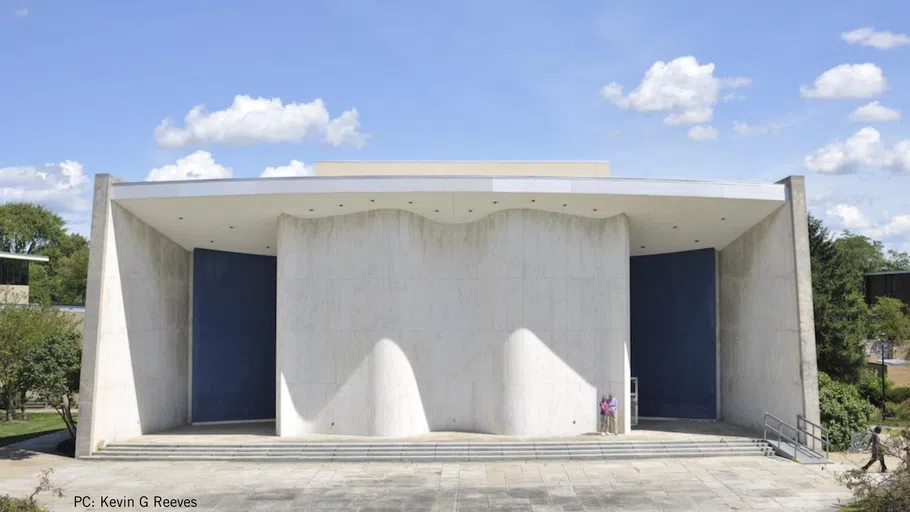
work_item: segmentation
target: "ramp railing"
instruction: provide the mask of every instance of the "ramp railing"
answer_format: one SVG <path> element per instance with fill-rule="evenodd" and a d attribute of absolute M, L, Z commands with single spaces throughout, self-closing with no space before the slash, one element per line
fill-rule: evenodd
<path fill-rule="evenodd" d="M 797 430 L 806 437 L 805 445 L 810 449 L 821 455 L 821 451 L 816 448 L 819 442 L 824 451 L 825 459 L 829 458 L 830 451 L 829 432 L 826 428 L 809 420 L 801 414 L 797 416 Z M 811 438 L 811 447 L 809 441 Z"/>
<path fill-rule="evenodd" d="M 774 441 L 776 437 L 776 449 L 783 452 L 783 442 L 792 447 L 794 460 L 798 460 L 798 453 L 801 452 L 810 457 L 816 460 L 821 457 L 820 453 L 810 449 L 799 440 L 801 434 L 807 434 L 807 432 L 801 430 L 781 420 L 775 416 L 769 413 L 765 413 L 763 437 L 767 441 Z"/>

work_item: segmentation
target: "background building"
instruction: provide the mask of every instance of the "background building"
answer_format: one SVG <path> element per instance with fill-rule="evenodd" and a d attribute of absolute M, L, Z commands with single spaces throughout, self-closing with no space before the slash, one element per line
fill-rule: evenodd
<path fill-rule="evenodd" d="M 611 392 L 620 398 L 621 432 L 629 429 L 630 378 L 640 378 L 640 416 L 719 420 L 760 429 L 766 411 L 794 424 L 798 413 L 818 423 L 817 381 L 805 194 L 801 176 L 774 183 L 729 183 L 609 178 L 605 163 L 366 162 L 317 164 L 314 177 L 125 184 L 107 175 L 96 176 L 85 325 L 78 453 L 83 456 L 105 443 L 193 423 L 275 421 L 275 435 L 336 434 L 402 437 L 434 431 L 468 431 L 517 436 L 572 435 L 596 430 L 598 397 Z"/>
<path fill-rule="evenodd" d="M 47 256 L 0 252 L 0 304 L 29 304 L 29 266 L 31 262 L 40 262 L 44 263 L 50 261 Z"/>

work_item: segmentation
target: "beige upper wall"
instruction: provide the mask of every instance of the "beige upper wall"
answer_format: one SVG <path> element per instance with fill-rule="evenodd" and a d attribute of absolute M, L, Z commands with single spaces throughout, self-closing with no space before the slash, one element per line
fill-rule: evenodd
<path fill-rule="evenodd" d="M 609 162 L 604 162 L 435 162 L 412 162 L 316 162 L 314 172 L 315 176 L 392 176 L 415 175 L 460 175 L 497 176 L 551 177 L 609 177 Z"/>

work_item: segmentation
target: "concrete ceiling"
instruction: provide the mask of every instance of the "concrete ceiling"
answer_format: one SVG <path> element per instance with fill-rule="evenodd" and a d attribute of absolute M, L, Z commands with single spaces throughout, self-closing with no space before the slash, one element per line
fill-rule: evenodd
<path fill-rule="evenodd" d="M 469 223 L 501 210 L 525 208 L 593 218 L 605 218 L 624 213 L 630 218 L 630 251 L 635 256 L 713 247 L 720 250 L 786 202 L 786 186 L 774 184 L 695 182 L 606 178 L 520 178 L 413 176 L 405 177 L 315 177 L 114 184 L 111 199 L 186 249 L 204 248 L 275 256 L 277 244 L 277 219 L 282 213 L 302 218 L 317 218 L 382 209 L 406 210 L 440 223 Z"/>

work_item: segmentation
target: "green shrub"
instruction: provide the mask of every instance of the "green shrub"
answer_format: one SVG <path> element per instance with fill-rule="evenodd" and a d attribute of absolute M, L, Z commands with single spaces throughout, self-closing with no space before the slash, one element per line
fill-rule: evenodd
<path fill-rule="evenodd" d="M 866 400 L 855 386 L 831 380 L 827 374 L 819 372 L 819 400 L 822 425 L 829 430 L 831 449 L 835 451 L 845 450 L 849 447 L 852 433 L 866 430 L 875 408 Z"/>
<path fill-rule="evenodd" d="M 0 496 L 0 511 L 5 512 L 43 512 L 44 509 L 32 498 L 15 498 L 8 496 Z"/>
<path fill-rule="evenodd" d="M 901 386 L 899 387 L 895 387 L 886 391 L 887 395 L 888 401 L 893 403 L 900 404 L 910 400 L 910 387 Z"/>
<path fill-rule="evenodd" d="M 54 485 L 50 479 L 50 475 L 53 471 L 52 468 L 41 472 L 39 479 L 39 483 L 32 494 L 26 497 L 22 498 L 13 497 L 9 495 L 0 495 L 0 512 L 43 512 L 45 509 L 39 504 L 35 498 L 38 494 L 45 492 L 49 492 L 58 498 L 63 496 L 62 489 Z"/>

